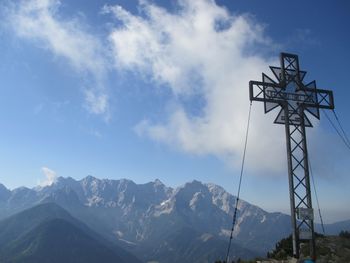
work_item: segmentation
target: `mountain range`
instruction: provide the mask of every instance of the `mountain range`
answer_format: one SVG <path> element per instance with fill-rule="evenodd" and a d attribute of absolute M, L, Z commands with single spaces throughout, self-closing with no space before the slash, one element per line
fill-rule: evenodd
<path fill-rule="evenodd" d="M 29 233 L 25 240 L 35 240 L 34 233 L 36 231 L 54 234 L 66 226 L 83 235 L 81 239 L 86 241 L 88 236 L 107 247 L 111 247 L 105 243 L 113 244 L 113 251 L 119 249 L 115 256 L 131 257 L 130 252 L 144 262 L 213 262 L 217 259 L 221 259 L 226 255 L 236 198 L 218 185 L 192 181 L 174 189 L 166 186 L 158 180 L 144 184 L 138 184 L 126 179 L 117 180 L 99 179 L 89 176 L 79 181 L 69 178 L 59 177 L 56 182 L 49 186 L 30 189 L 23 187 L 15 189 L 11 191 L 0 184 L 0 218 L 5 219 L 0 222 L 0 243 L 3 237 L 1 225 L 12 216 L 16 217 L 22 210 L 30 211 L 40 204 L 57 204 L 68 216 L 53 216 L 45 220 L 37 220 L 39 225 L 31 223 L 31 227 L 37 227 L 34 232 Z M 270 213 L 243 200 L 239 200 L 237 222 L 233 236 L 232 254 L 230 258 L 248 258 L 265 254 L 272 249 L 277 241 L 291 233 L 290 222 L 290 216 L 280 213 Z M 339 223 L 325 226 L 332 234 L 344 229 L 350 229 L 350 220 Z M 56 214 L 51 212 L 46 215 Z"/>

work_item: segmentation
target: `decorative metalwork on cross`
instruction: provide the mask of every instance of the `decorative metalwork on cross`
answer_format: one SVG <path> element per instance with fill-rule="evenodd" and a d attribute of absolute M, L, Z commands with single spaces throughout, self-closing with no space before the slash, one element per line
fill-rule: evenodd
<path fill-rule="evenodd" d="M 316 81 L 313 81 L 305 85 L 302 83 L 307 72 L 299 70 L 298 56 L 293 54 L 281 53 L 281 67 L 270 67 L 278 82 L 275 81 L 263 73 L 262 76 L 263 81 L 250 81 L 250 100 L 263 101 L 265 105 L 265 114 L 279 106 L 283 106 L 274 123 L 285 124 L 286 116 L 283 108 L 286 104 L 288 106 L 289 124 L 296 125 L 300 125 L 302 120 L 298 114 L 301 107 L 314 116 L 319 119 L 319 108 L 333 109 L 334 105 L 332 91 L 319 89 L 316 88 Z M 312 127 L 311 123 L 305 114 L 303 114 L 304 124 L 307 127 Z"/>
<path fill-rule="evenodd" d="M 280 53 L 280 67 L 270 67 L 277 81 L 262 73 L 262 82 L 258 81 L 249 81 L 250 100 L 264 102 L 265 114 L 280 106 L 281 109 L 275 120 L 275 124 L 285 124 L 287 150 L 288 172 L 289 178 L 290 196 L 291 214 L 293 233 L 293 254 L 298 259 L 300 255 L 300 244 L 302 240 L 310 240 L 310 254 L 314 259 L 316 254 L 315 249 L 315 239 L 309 173 L 309 163 L 308 159 L 305 127 L 313 127 L 307 115 L 307 113 L 319 119 L 320 117 L 319 109 L 334 109 L 333 92 L 328 90 L 317 89 L 315 80 L 305 85 L 303 82 L 307 72 L 299 70 L 299 65 L 298 56 L 293 54 Z"/>

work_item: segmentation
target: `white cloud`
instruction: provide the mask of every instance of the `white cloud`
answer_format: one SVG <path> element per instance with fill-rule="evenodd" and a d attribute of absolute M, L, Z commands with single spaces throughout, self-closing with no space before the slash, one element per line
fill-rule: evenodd
<path fill-rule="evenodd" d="M 46 167 L 42 167 L 41 170 L 44 174 L 46 178 L 45 180 L 39 182 L 39 185 L 42 187 L 49 186 L 56 182 L 57 178 L 57 176 L 56 172 Z"/>
<path fill-rule="evenodd" d="M 273 44 L 264 35 L 263 28 L 247 15 L 232 15 L 224 8 L 219 6 L 212 0 L 180 0 L 177 12 L 173 13 L 146 1 L 141 2 L 142 14 L 138 16 L 130 13 L 119 6 L 106 6 L 104 12 L 111 12 L 121 21 L 122 26 L 117 27 L 110 33 L 110 40 L 112 44 L 117 68 L 131 70 L 150 78 L 157 86 L 170 88 L 177 100 L 177 104 L 164 122 L 145 119 L 138 124 L 135 129 L 137 133 L 165 143 L 189 153 L 200 154 L 213 154 L 225 159 L 232 164 L 238 164 L 242 154 L 249 104 L 248 87 L 249 79 L 261 79 L 261 72 L 268 72 L 268 65 L 278 63 L 261 55 L 260 49 L 273 49 Z M 253 110 L 248 150 L 250 159 L 250 166 L 276 173 L 285 166 L 283 128 L 272 125 L 274 114 L 264 116 L 262 106 L 254 105 Z M 196 100 L 197 96 L 205 101 L 198 115 L 188 110 L 192 105 L 186 105 L 186 97 Z"/>
<path fill-rule="evenodd" d="M 108 107 L 108 96 L 104 93 L 99 94 L 94 91 L 95 90 L 90 89 L 86 89 L 85 92 L 85 100 L 87 104 L 87 110 L 95 114 L 100 114 L 105 113 Z M 105 117 L 108 119 L 109 118 L 109 114 Z"/>
<path fill-rule="evenodd" d="M 96 84 L 92 87 L 84 87 L 85 106 L 90 113 L 103 115 L 108 122 L 109 117 L 109 97 L 103 84 L 110 62 L 108 52 L 112 51 L 115 65 L 118 70 L 129 70 L 151 81 L 158 87 L 170 89 L 176 102 L 165 120 L 144 119 L 135 127 L 136 133 L 167 144 L 189 153 L 200 154 L 213 154 L 236 166 L 241 160 L 248 110 L 248 80 L 261 78 L 261 72 L 269 73 L 268 65 L 278 65 L 277 57 L 272 59 L 263 54 L 277 47 L 264 34 L 263 27 L 247 15 L 233 15 L 225 8 L 216 4 L 214 0 L 179 0 L 175 11 L 171 12 L 147 1 L 140 1 L 141 15 L 132 14 L 120 6 L 105 6 L 102 12 L 114 14 L 120 22 L 111 32 L 109 36 L 110 49 L 105 47 L 103 40 L 89 33 L 78 18 L 68 20 L 59 16 L 60 1 L 51 0 L 29 0 L 13 4 L 9 17 L 13 28 L 18 36 L 31 40 L 50 51 L 55 55 L 66 59 L 76 71 L 93 78 Z M 253 108 L 248 150 L 247 164 L 252 168 L 279 174 L 285 169 L 284 127 L 271 124 L 277 112 L 264 115 L 262 105 L 255 104 Z M 194 114 L 193 107 L 199 108 Z M 195 106 L 190 103 L 199 101 Z"/>
<path fill-rule="evenodd" d="M 54 0 L 30 0 L 28 1 L 21 1 L 16 4 L 12 4 L 12 8 L 9 9 L 9 22 L 14 31 L 19 37 L 33 41 L 40 46 L 52 52 L 55 56 L 63 58 L 78 72 L 85 77 L 87 76 L 95 82 L 94 87 L 89 88 L 86 104 L 92 113 L 99 114 L 105 114 L 108 110 L 108 97 L 103 83 L 108 65 L 100 40 L 88 32 L 78 18 L 67 20 L 60 17 L 58 11 L 61 5 L 60 1 Z M 104 103 L 100 104 L 103 97 Z"/>

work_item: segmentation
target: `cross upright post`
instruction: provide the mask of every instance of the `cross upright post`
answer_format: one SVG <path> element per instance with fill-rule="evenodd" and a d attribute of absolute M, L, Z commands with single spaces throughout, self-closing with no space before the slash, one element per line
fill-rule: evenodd
<path fill-rule="evenodd" d="M 313 81 L 305 85 L 303 82 L 306 72 L 299 69 L 299 65 L 298 56 L 294 54 L 280 53 L 280 67 L 270 67 L 276 80 L 262 73 L 262 81 L 250 81 L 249 86 L 250 100 L 264 102 L 265 114 L 278 107 L 282 107 L 274 123 L 285 125 L 289 187 L 291 215 L 293 246 L 293 254 L 295 258 L 300 258 L 300 245 L 302 240 L 309 240 L 310 256 L 316 260 L 314 225 L 314 216 L 312 206 L 308 156 L 305 127 L 313 127 L 305 112 L 307 112 L 318 119 L 320 118 L 319 109 L 334 109 L 333 91 L 318 89 L 316 87 L 316 82 Z"/>

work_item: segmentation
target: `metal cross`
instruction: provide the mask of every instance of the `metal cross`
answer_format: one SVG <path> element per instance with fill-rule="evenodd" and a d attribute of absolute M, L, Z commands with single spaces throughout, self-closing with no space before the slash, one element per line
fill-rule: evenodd
<path fill-rule="evenodd" d="M 264 101 L 265 114 L 266 113 L 280 106 L 281 109 L 274 123 L 285 125 L 290 196 L 291 216 L 293 232 L 293 254 L 298 259 L 300 255 L 300 244 L 302 240 L 310 240 L 310 256 L 316 259 L 314 227 L 309 174 L 309 163 L 308 158 L 305 127 L 313 127 L 306 113 L 306 112 L 319 119 L 320 117 L 319 109 L 334 109 L 333 91 L 318 89 L 316 87 L 316 82 L 313 81 L 305 85 L 303 82 L 306 72 L 299 69 L 299 65 L 298 56 L 293 54 L 280 53 L 280 67 L 270 67 L 277 82 L 262 72 L 262 82 L 258 81 L 249 81 L 250 101 Z"/>

